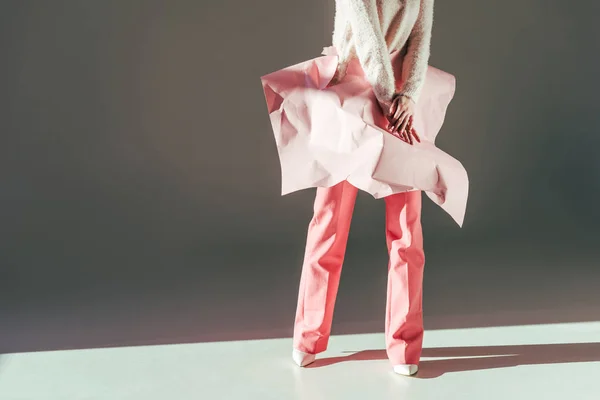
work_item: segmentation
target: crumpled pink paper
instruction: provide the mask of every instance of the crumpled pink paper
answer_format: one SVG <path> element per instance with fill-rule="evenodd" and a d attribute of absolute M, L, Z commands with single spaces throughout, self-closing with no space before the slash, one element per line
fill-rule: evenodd
<path fill-rule="evenodd" d="M 383 129 L 387 122 L 358 61 L 354 58 L 349 64 L 346 76 L 337 84 L 327 87 L 337 70 L 338 58 L 335 47 L 326 47 L 322 56 L 299 63 L 261 77 L 265 96 L 279 156 L 282 175 L 282 195 L 312 187 L 330 187 L 345 180 L 378 199 L 392 194 L 414 190 L 421 190 L 452 217 L 459 226 L 463 224 L 468 194 L 468 175 L 460 162 L 435 146 L 435 139 L 443 123 L 447 108 L 455 92 L 455 77 L 429 65 L 421 95 L 415 109 L 413 125 L 420 137 L 422 143 L 408 144 Z M 400 84 L 401 69 L 404 53 L 395 50 L 391 55 L 398 85 Z"/>

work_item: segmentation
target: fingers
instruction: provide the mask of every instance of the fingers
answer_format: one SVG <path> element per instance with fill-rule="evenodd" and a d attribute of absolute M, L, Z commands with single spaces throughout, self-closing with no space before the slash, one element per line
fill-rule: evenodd
<path fill-rule="evenodd" d="M 403 133 L 403 137 L 405 142 L 412 145 L 412 141 L 410 137 L 404 129 Z"/>
<path fill-rule="evenodd" d="M 402 112 L 399 117 L 396 121 L 394 125 L 393 124 L 393 129 L 397 131 L 402 132 L 402 131 L 400 128 L 404 123 L 407 117 L 407 114 L 404 112 Z"/>
<path fill-rule="evenodd" d="M 411 145 L 414 145 L 414 141 L 415 139 L 418 143 L 422 143 L 420 137 L 417 132 L 414 128 L 410 128 L 410 132 L 407 127 L 406 129 L 402 130 L 391 130 L 390 133 L 401 140 Z"/>
<path fill-rule="evenodd" d="M 411 144 L 412 144 L 412 138 L 410 134 L 410 132 L 407 128 L 410 118 L 409 116 L 406 116 L 403 121 L 399 128 L 400 131 L 405 133 L 406 136 Z"/>
<path fill-rule="evenodd" d="M 408 136 L 407 136 L 405 131 L 401 131 L 397 129 L 393 129 L 393 127 L 388 126 L 388 131 L 394 136 L 403 141 L 408 142 Z"/>
<path fill-rule="evenodd" d="M 407 121 L 404 127 L 401 127 L 401 129 L 404 129 L 409 140 L 410 144 L 413 144 L 413 133 L 416 134 L 413 129 L 413 124 L 414 118 L 413 120 L 413 115 L 409 115 L 407 118 Z M 415 137 L 419 142 L 418 137 Z"/>
<path fill-rule="evenodd" d="M 395 129 L 398 130 L 403 123 L 404 123 L 405 119 L 409 118 L 411 115 L 408 108 L 403 104 L 399 104 L 393 116 L 393 117 L 397 122 L 397 124 L 395 124 Z"/>
<path fill-rule="evenodd" d="M 411 131 L 410 131 L 412 135 L 420 144 L 421 141 L 419 136 L 414 128 L 411 128 Z"/>
<path fill-rule="evenodd" d="M 400 139 L 400 140 L 405 141 L 406 141 L 406 136 L 405 138 L 404 132 L 399 131 L 395 130 L 393 130 L 393 135 Z"/>
<path fill-rule="evenodd" d="M 413 136 L 416 141 L 420 143 L 421 141 L 418 135 L 414 129 L 413 129 L 410 134 L 406 129 L 402 131 L 393 130 L 389 132 L 391 133 L 391 134 L 401 140 L 407 143 L 407 144 L 414 145 Z"/>
<path fill-rule="evenodd" d="M 412 113 L 412 109 L 403 104 L 400 100 L 400 96 L 396 96 L 392 101 L 389 112 L 386 116 L 388 121 L 387 126 L 388 131 L 396 137 L 409 144 L 413 145 L 415 140 L 420 143 L 421 141 L 419 136 L 413 126 L 414 120 Z"/>
<path fill-rule="evenodd" d="M 387 116 L 391 117 L 392 116 L 395 114 L 397 109 L 399 108 L 398 105 L 399 98 L 397 97 L 395 97 L 392 101 L 392 103 L 389 110 L 388 111 Z"/>
<path fill-rule="evenodd" d="M 390 133 L 394 136 L 402 140 L 404 140 L 402 136 L 399 132 L 392 130 L 390 130 L 389 133 Z"/>
<path fill-rule="evenodd" d="M 405 113 L 409 112 L 410 108 L 411 108 L 407 102 L 405 96 L 400 96 L 400 95 L 395 98 L 398 99 L 398 106 L 396 110 L 395 117 L 395 118 L 399 118 L 401 113 Z"/>
<path fill-rule="evenodd" d="M 388 124 L 388 128 L 395 136 L 408 143 L 412 144 L 412 140 L 406 128 L 406 127 L 409 122 L 409 117 L 406 113 L 402 113 L 399 119 Z"/>
<path fill-rule="evenodd" d="M 395 121 L 390 117 L 388 117 L 387 128 L 387 129 L 393 133 L 394 132 L 393 127 L 395 123 Z"/>
<path fill-rule="evenodd" d="M 387 127 L 393 131 L 398 131 L 398 128 L 402 121 L 401 119 L 403 114 L 400 114 L 400 117 L 398 118 L 394 116 L 392 116 L 388 117 L 389 122 Z"/>
<path fill-rule="evenodd" d="M 397 120 L 398 119 L 399 119 L 402 114 L 405 113 L 406 109 L 403 105 L 399 104 L 394 114 L 393 113 L 393 118 Z"/>
<path fill-rule="evenodd" d="M 390 133 L 394 136 L 400 138 L 398 139 L 402 139 L 401 134 L 401 133 L 394 129 L 395 122 L 394 121 L 389 119 L 389 116 L 388 118 L 387 129 L 389 133 Z"/>
<path fill-rule="evenodd" d="M 396 120 L 394 117 L 394 115 L 399 108 L 398 102 L 398 98 L 397 97 L 392 100 L 392 103 L 386 115 L 386 117 L 388 121 L 387 128 L 391 130 Z"/>

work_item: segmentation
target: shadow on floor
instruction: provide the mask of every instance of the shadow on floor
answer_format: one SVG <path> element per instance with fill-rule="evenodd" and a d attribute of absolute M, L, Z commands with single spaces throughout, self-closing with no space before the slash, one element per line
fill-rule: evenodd
<path fill-rule="evenodd" d="M 446 373 L 471 371 L 487 369 L 512 367 L 522 365 L 532 365 L 583 362 L 600 362 L 600 343 L 571 343 L 564 344 L 519 345 L 430 348 L 423 349 L 422 358 L 432 358 L 443 357 L 447 359 L 439 360 L 422 360 L 415 378 L 426 379 L 437 378 Z M 387 360 L 386 350 L 367 350 L 357 352 L 347 356 L 318 359 L 306 368 L 319 368 L 342 362 L 372 360 Z"/>

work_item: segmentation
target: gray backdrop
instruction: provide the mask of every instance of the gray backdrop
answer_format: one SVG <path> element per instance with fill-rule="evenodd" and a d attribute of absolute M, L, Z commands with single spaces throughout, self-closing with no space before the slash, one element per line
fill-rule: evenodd
<path fill-rule="evenodd" d="M 60 1 L 6 0 L 0 4 L 0 353 L 48 349 L 291 336 L 306 230 L 311 214 L 314 188 L 281 197 L 279 165 L 259 76 L 316 56 L 332 39 L 334 1 L 234 1 L 150 0 Z M 471 192 L 464 229 L 459 229 L 446 214 L 424 197 L 424 225 L 427 260 L 424 299 L 426 329 L 597 319 L 600 314 L 597 261 L 600 214 L 596 206 L 600 188 L 598 79 L 600 46 L 599 3 L 594 1 L 514 0 L 493 3 L 459 0 L 436 4 L 431 64 L 456 75 L 458 88 L 437 144 L 463 162 L 470 174 Z M 334 333 L 383 331 L 387 258 L 384 236 L 383 203 L 361 192 L 357 201 L 335 313 Z"/>

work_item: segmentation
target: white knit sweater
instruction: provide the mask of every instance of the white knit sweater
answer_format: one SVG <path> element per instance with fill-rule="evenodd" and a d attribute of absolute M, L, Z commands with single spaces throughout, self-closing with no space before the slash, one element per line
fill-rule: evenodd
<path fill-rule="evenodd" d="M 366 78 L 372 86 L 377 99 L 381 104 L 389 106 L 395 93 L 395 81 L 389 53 L 395 50 L 400 50 L 406 45 L 406 54 L 402 68 L 402 84 L 399 92 L 417 101 L 422 88 L 429 59 L 434 0 L 336 0 L 336 10 L 332 43 L 341 58 L 338 68 L 338 79 L 342 78 L 345 74 L 348 63 L 353 57 L 357 57 L 365 73 Z"/>

